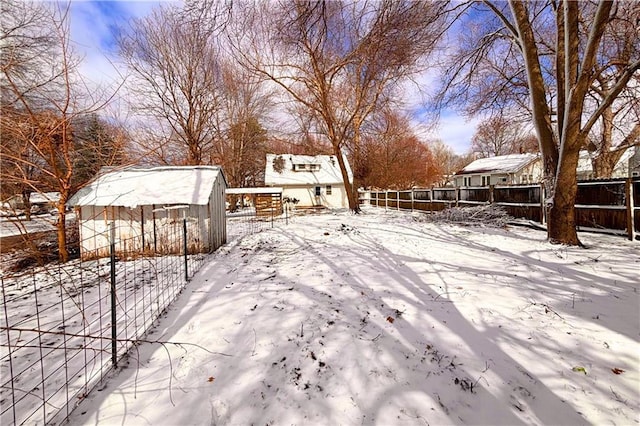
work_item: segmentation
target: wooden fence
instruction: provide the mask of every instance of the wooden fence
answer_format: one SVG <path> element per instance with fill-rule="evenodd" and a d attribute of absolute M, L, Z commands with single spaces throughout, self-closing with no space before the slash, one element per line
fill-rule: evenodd
<path fill-rule="evenodd" d="M 539 184 L 477 187 L 416 188 L 409 190 L 368 191 L 361 194 L 360 200 L 371 205 L 391 209 L 414 211 L 433 212 L 456 206 L 458 207 L 494 204 L 502 207 L 513 218 L 522 218 L 545 224 L 545 191 L 543 186 Z M 608 232 L 626 235 L 631 241 L 640 230 L 640 178 L 579 181 L 575 209 L 577 230 Z"/>

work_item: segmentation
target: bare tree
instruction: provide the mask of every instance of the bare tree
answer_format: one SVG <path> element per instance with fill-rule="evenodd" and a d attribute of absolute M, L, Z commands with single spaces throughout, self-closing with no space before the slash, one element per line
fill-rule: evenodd
<path fill-rule="evenodd" d="M 559 1 L 539 2 L 510 1 L 506 4 L 487 1 L 477 6 L 461 49 L 455 56 L 455 64 L 447 74 L 444 99 L 460 102 L 468 102 L 469 112 L 478 111 L 482 108 L 517 108 L 529 114 L 536 132 L 543 160 L 547 200 L 548 237 L 550 241 L 569 244 L 580 244 L 575 227 L 574 204 L 577 191 L 576 169 L 580 150 L 586 146 L 589 135 L 606 110 L 625 90 L 640 66 L 640 56 L 637 42 L 628 44 L 626 50 L 609 49 L 607 39 L 623 21 L 637 22 L 639 9 L 631 3 L 606 1 L 590 2 Z M 601 88 L 600 102 L 589 103 L 589 95 L 599 76 L 607 76 L 608 85 Z M 478 21 L 488 16 L 494 17 L 478 25 Z"/>
<path fill-rule="evenodd" d="M 471 145 L 471 150 L 482 158 L 496 156 L 529 152 L 537 152 L 537 138 L 531 136 L 522 125 L 518 123 L 501 116 L 497 116 L 488 119 L 478 125 L 476 132 L 472 138 Z"/>
<path fill-rule="evenodd" d="M 387 189 L 405 189 L 417 186 L 429 186 L 438 178 L 430 173 L 433 169 L 433 156 L 427 145 L 421 141 L 411 130 L 408 118 L 387 109 L 380 113 L 376 114 L 375 119 L 363 138 L 361 148 L 363 153 L 360 166 L 356 165 L 355 169 L 361 174 L 359 183 L 363 186 Z"/>
<path fill-rule="evenodd" d="M 416 70 L 419 61 L 434 48 L 442 29 L 442 15 L 447 6 L 445 2 L 382 1 L 378 2 L 296 2 L 268 3 L 268 9 L 254 11 L 249 28 L 255 30 L 249 41 L 244 34 L 234 41 L 235 50 L 247 67 L 277 84 L 294 100 L 309 110 L 319 132 L 328 140 L 338 161 L 347 190 L 350 209 L 359 211 L 357 195 L 350 184 L 342 153 L 349 144 L 354 144 L 354 156 L 359 155 L 360 128 L 365 121 L 387 98 L 396 84 Z"/>
<path fill-rule="evenodd" d="M 70 196 L 87 181 L 79 178 L 77 168 L 79 155 L 74 126 L 78 119 L 100 109 L 108 100 L 101 102 L 86 95 L 86 87 L 76 72 L 79 61 L 72 48 L 69 38 L 69 5 L 56 4 L 33 4 L 29 2 L 12 2 L 3 4 L 11 16 L 21 17 L 23 22 L 38 22 L 36 26 L 9 27 L 8 34 L 3 32 L 2 101 L 2 164 L 11 166 L 2 170 L 2 177 L 30 191 L 57 191 L 60 195 L 57 205 L 58 216 L 57 227 L 58 252 L 61 261 L 67 261 L 69 257 L 66 234 L 66 204 Z M 11 146 L 4 145 L 6 140 Z"/>
<path fill-rule="evenodd" d="M 433 182 L 438 186 L 448 186 L 454 183 L 453 175 L 459 171 L 475 159 L 474 153 L 469 153 L 462 155 L 457 155 L 450 146 L 447 145 L 440 140 L 428 141 L 428 143 L 433 159 L 427 172 Z"/>
<path fill-rule="evenodd" d="M 219 131 L 218 139 L 211 154 L 213 163 L 222 165 L 230 185 L 240 187 L 255 186 L 263 180 L 267 148 L 269 139 L 266 130 L 261 123 L 265 120 L 272 106 L 272 93 L 268 91 L 260 78 L 234 62 L 227 60 L 222 63 L 222 83 L 220 100 L 221 106 L 216 115 L 217 123 L 216 127 Z"/>
<path fill-rule="evenodd" d="M 216 126 L 216 116 L 221 104 L 220 95 L 222 76 L 216 39 L 220 29 L 220 20 L 224 19 L 227 8 L 214 2 L 207 7 L 200 7 L 192 2 L 184 9 L 167 6 L 155 9 L 147 16 L 133 22 L 130 28 L 122 32 L 118 41 L 121 56 L 133 74 L 129 84 L 135 111 L 156 120 L 160 125 L 161 132 L 148 132 L 146 137 L 153 136 L 153 144 L 146 147 L 158 157 L 183 164 L 198 165 L 209 159 L 219 130 Z"/>

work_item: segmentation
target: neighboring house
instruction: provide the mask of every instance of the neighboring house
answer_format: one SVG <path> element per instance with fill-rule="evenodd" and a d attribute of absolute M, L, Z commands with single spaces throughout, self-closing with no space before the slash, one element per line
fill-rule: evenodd
<path fill-rule="evenodd" d="M 629 177 L 640 177 L 640 146 L 636 146 L 633 154 L 629 160 Z"/>
<path fill-rule="evenodd" d="M 640 147 L 629 147 L 622 155 L 614 167 L 611 178 L 618 178 L 635 177 L 640 176 Z M 577 169 L 577 174 L 578 180 L 588 180 L 595 179 L 591 154 L 587 150 L 582 150 L 580 153 Z"/>
<path fill-rule="evenodd" d="M 60 198 L 59 192 L 47 192 L 43 193 L 37 192 L 32 192 L 29 197 L 29 202 L 31 206 L 31 213 L 43 213 L 48 212 L 56 208 L 56 205 Z M 3 202 L 3 209 L 16 212 L 26 209 L 22 195 L 14 195 Z"/>
<path fill-rule="evenodd" d="M 44 193 L 30 193 L 30 203 L 33 211 L 35 209 L 42 212 L 47 212 L 55 208 L 60 199 L 60 192 L 48 192 Z"/>
<path fill-rule="evenodd" d="M 345 186 L 337 159 L 332 155 L 322 155 L 312 156 L 284 154 L 280 155 L 266 154 L 265 185 L 279 187 L 283 189 L 282 197 L 286 199 L 298 200 L 297 206 L 304 207 L 324 206 L 330 208 L 348 208 L 349 205 Z M 353 180 L 353 176 L 347 158 L 343 156 L 347 168 L 350 185 Z"/>
<path fill-rule="evenodd" d="M 227 185 L 222 169 L 216 166 L 187 166 L 179 167 L 129 168 L 104 172 L 70 198 L 68 205 L 76 208 L 80 233 L 81 258 L 101 257 L 109 254 L 111 223 L 115 223 L 116 251 L 165 253 L 183 253 L 183 219 L 187 218 L 187 240 L 189 253 L 213 251 L 226 242 L 225 192 Z"/>
<path fill-rule="evenodd" d="M 513 154 L 479 159 L 474 161 L 455 174 L 455 185 L 460 187 L 475 186 L 502 185 L 536 183 L 540 182 L 542 175 L 542 162 L 540 157 L 536 154 L 525 153 L 527 154 Z"/>

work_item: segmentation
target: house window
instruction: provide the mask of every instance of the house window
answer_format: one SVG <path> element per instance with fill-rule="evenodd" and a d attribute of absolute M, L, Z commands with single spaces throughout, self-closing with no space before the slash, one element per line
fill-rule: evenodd
<path fill-rule="evenodd" d="M 489 186 L 491 184 L 490 181 L 490 175 L 485 175 L 481 177 L 482 186 Z"/>
<path fill-rule="evenodd" d="M 320 186 L 316 186 L 315 189 L 315 196 L 318 197 L 321 195 L 321 188 Z"/>
<path fill-rule="evenodd" d="M 528 176 L 526 175 L 522 175 L 521 178 L 522 183 L 527 183 L 528 181 Z"/>
<path fill-rule="evenodd" d="M 471 184 L 471 178 L 469 177 L 463 177 L 463 186 L 470 186 Z"/>
<path fill-rule="evenodd" d="M 306 169 L 306 165 L 304 164 L 298 164 L 297 166 L 297 170 L 304 170 Z"/>
<path fill-rule="evenodd" d="M 326 193 L 327 195 L 331 195 L 332 193 L 332 189 L 331 185 L 327 185 L 326 188 Z"/>
<path fill-rule="evenodd" d="M 318 164 L 310 164 L 309 166 L 311 171 L 315 171 L 320 169 L 320 165 Z"/>

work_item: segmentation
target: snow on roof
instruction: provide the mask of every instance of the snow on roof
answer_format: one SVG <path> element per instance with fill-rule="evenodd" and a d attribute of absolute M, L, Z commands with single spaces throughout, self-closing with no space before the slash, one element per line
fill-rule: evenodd
<path fill-rule="evenodd" d="M 283 154 L 281 155 L 271 154 L 267 154 L 266 158 L 265 179 L 265 185 L 304 185 L 327 184 L 344 184 L 338 161 L 334 155 L 320 155 L 314 156 Z M 316 164 L 320 166 L 318 170 L 293 171 L 294 164 L 306 164 L 304 165 Z M 284 166 L 282 172 L 277 172 L 274 168 L 274 159 L 280 155 L 284 161 Z M 349 180 L 353 180 L 352 172 L 346 157 L 343 155 L 348 174 Z"/>
<path fill-rule="evenodd" d="M 38 193 L 31 193 L 29 198 L 30 204 L 50 203 L 54 203 L 59 201 L 60 197 L 60 192 L 48 192 L 42 193 L 36 192 Z"/>
<path fill-rule="evenodd" d="M 129 168 L 105 173 L 80 190 L 69 200 L 68 204 L 74 206 L 121 206 L 133 208 L 142 205 L 160 205 L 181 204 L 206 205 L 213 189 L 213 185 L 218 176 L 223 171 L 217 166 L 187 166 L 181 167 Z"/>
<path fill-rule="evenodd" d="M 589 151 L 585 150 L 581 150 L 579 154 L 579 158 L 577 168 L 577 173 L 589 173 L 593 172 L 592 155 Z M 629 161 L 635 153 L 635 147 L 630 147 L 625 150 L 616 164 L 614 169 L 623 169 L 624 172 L 628 166 Z M 594 152 L 593 156 L 595 156 Z"/>
<path fill-rule="evenodd" d="M 540 157 L 536 154 L 527 153 L 525 154 L 513 154 L 479 159 L 472 162 L 455 174 L 457 175 L 476 173 L 515 173 Z"/>

